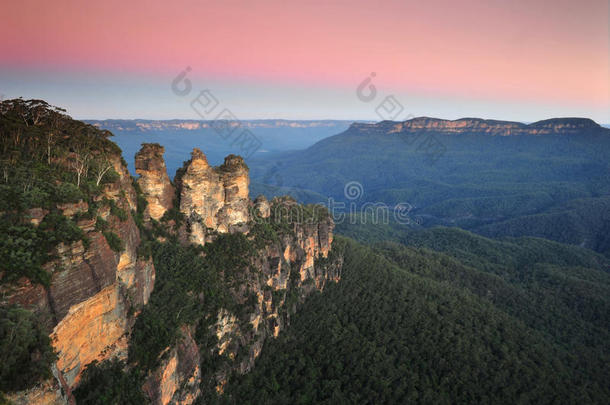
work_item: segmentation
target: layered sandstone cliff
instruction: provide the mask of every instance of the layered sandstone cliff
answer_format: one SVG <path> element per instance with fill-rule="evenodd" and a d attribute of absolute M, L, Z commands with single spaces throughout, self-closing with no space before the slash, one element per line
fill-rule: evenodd
<path fill-rule="evenodd" d="M 192 336 L 193 332 L 190 327 L 182 327 L 180 333 L 180 337 L 177 343 L 172 347 L 167 349 L 169 353 L 164 358 L 161 365 L 149 375 L 143 387 L 143 390 L 153 404 L 168 404 L 185 405 L 193 403 L 200 393 L 201 371 L 199 349 Z"/>
<path fill-rule="evenodd" d="M 38 313 L 44 319 L 58 357 L 53 367 L 54 379 L 42 383 L 33 389 L 11 394 L 8 398 L 17 404 L 44 403 L 73 403 L 71 391 L 78 383 L 82 372 L 87 364 L 115 357 L 126 358 L 129 334 L 139 309 L 146 304 L 154 286 L 155 273 L 152 261 L 138 256 L 137 251 L 140 241 L 139 231 L 129 212 L 136 207 L 136 194 L 131 183 L 131 177 L 119 157 L 115 156 L 111 160 L 119 179 L 104 186 L 102 194 L 96 198 L 96 210 L 93 216 L 82 215 L 92 208 L 84 200 L 74 204 L 64 204 L 58 207 L 64 215 L 73 218 L 84 232 L 88 243 L 86 247 L 81 240 L 68 245 L 60 244 L 54 253 L 56 258 L 44 266 L 51 277 L 49 287 L 31 283 L 25 279 L 3 291 L 4 299 L 10 304 L 19 304 Z M 98 221 L 104 221 L 106 227 L 122 240 L 123 249 L 119 252 L 112 250 L 104 235 L 95 228 Z M 124 221 L 111 213 L 111 203 L 127 214 Z M 39 209 L 32 223 L 39 223 L 48 212 Z"/>
<path fill-rule="evenodd" d="M 144 389 L 154 404 L 190 404 L 201 392 L 201 385 L 222 394 L 230 375 L 247 373 L 252 369 L 267 340 L 277 338 L 283 329 L 290 324 L 291 316 L 307 296 L 317 290 L 322 291 L 328 283 L 340 281 L 342 261 L 340 257 L 329 257 L 332 240 L 333 221 L 329 217 L 319 222 L 307 224 L 297 223 L 291 224 L 289 232 L 283 233 L 279 240 L 269 243 L 259 249 L 247 269 L 240 275 L 241 281 L 235 283 L 229 290 L 234 302 L 238 303 L 238 311 L 223 308 L 216 314 L 210 314 L 216 319 L 210 328 L 210 333 L 215 336 L 217 342 L 211 352 L 211 363 L 203 363 L 198 367 L 187 359 L 195 358 L 188 336 L 185 332 L 177 344 L 164 350 L 170 355 L 165 356 L 160 366 L 149 374 Z M 276 199 L 270 205 L 272 210 L 281 210 L 280 206 L 293 203 Z"/>

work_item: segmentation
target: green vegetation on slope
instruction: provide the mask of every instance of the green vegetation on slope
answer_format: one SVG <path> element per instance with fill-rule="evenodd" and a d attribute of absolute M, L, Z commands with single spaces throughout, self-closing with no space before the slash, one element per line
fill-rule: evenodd
<path fill-rule="evenodd" d="M 26 100 L 17 99 L 0 102 L 0 169 L 2 173 L 0 180 L 0 267 L 0 284 L 13 283 L 23 276 L 37 283 L 47 284 L 50 276 L 41 267 L 52 258 L 50 251 L 60 243 L 67 243 L 82 240 L 86 247 L 88 242 L 83 233 L 76 225 L 78 219 L 93 219 L 100 204 L 113 204 L 108 199 L 98 203 L 95 197 L 99 196 L 104 185 L 117 180 L 117 174 L 111 167 L 110 158 L 120 156 L 120 149 L 108 139 L 111 134 L 71 118 L 61 109 L 51 106 L 40 100 Z M 75 203 L 81 200 L 89 203 L 89 210 L 72 218 L 66 218 L 58 207 L 63 204 Z M 45 210 L 44 221 L 38 226 L 33 225 L 29 220 L 36 215 L 35 210 Z M 117 236 L 107 231 L 106 236 L 114 249 L 120 250 L 121 243 Z M 122 210 L 111 205 L 113 215 L 120 216 Z"/>
<path fill-rule="evenodd" d="M 133 368 L 125 372 L 125 364 L 117 360 L 112 360 L 99 363 L 95 361 L 89 364 L 82 375 L 82 383 L 72 392 L 78 404 L 110 404 L 133 405 L 141 405 L 147 403 L 148 401 L 141 389 L 143 378 L 138 368 Z"/>
<path fill-rule="evenodd" d="M 594 306 L 601 304 L 608 308 L 608 295 L 603 291 L 591 293 L 592 302 L 581 302 L 564 317 L 557 317 L 555 325 L 546 325 L 544 313 L 562 299 L 544 303 L 570 282 L 548 292 L 543 288 L 533 300 L 526 287 L 513 284 L 496 275 L 467 266 L 446 255 L 397 245 L 385 246 L 376 251 L 339 237 L 335 243 L 344 244 L 345 258 L 342 281 L 310 299 L 293 319 L 291 327 L 275 341 L 265 347 L 255 369 L 249 374 L 230 382 L 224 403 L 398 403 L 606 403 L 610 397 L 608 386 L 608 322 Z M 575 321 L 578 327 L 570 329 L 566 340 L 555 332 Z M 605 280 L 601 288 L 608 289 L 607 274 L 595 274 Z M 542 317 L 541 323 L 531 322 L 529 315 Z M 565 305 L 552 312 L 555 318 Z M 577 314 L 590 314 L 579 320 Z M 553 269 L 561 274 L 563 267 Z"/>

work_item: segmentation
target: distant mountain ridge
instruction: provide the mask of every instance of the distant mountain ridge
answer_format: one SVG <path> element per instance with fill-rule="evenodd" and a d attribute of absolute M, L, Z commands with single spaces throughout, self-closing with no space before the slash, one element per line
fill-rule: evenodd
<path fill-rule="evenodd" d="M 353 123 L 348 130 L 366 132 L 381 132 L 390 134 L 395 133 L 418 132 L 432 132 L 445 134 L 476 133 L 483 133 L 498 136 L 523 135 L 570 134 L 578 133 L 583 131 L 606 132 L 610 134 L 610 130 L 604 128 L 591 119 L 574 117 L 562 118 L 555 118 L 539 121 L 529 124 L 511 121 L 489 120 L 477 118 L 463 118 L 455 120 L 448 120 L 426 117 L 418 117 L 403 122 L 389 121 L 382 121 L 374 124 L 362 123 Z"/>
<path fill-rule="evenodd" d="M 98 128 L 108 130 L 114 134 L 113 141 L 119 145 L 128 160 L 132 174 L 134 165 L 131 157 L 135 155 L 142 143 L 158 143 L 166 146 L 165 160 L 171 177 L 182 164 L 184 156 L 187 156 L 194 147 L 204 149 L 211 164 L 220 165 L 227 154 L 237 154 L 249 160 L 247 155 L 236 141 L 242 131 L 248 131 L 259 141 L 260 147 L 252 154 L 259 155 L 283 151 L 304 149 L 323 139 L 345 131 L 353 121 L 328 120 L 284 120 L 280 119 L 248 120 L 238 120 L 227 123 L 231 130 L 224 131 L 211 120 L 197 120 L 175 119 L 171 120 L 123 119 L 109 119 L 105 120 L 91 120 L 85 121 Z M 222 128 L 227 128 L 224 121 Z"/>
<path fill-rule="evenodd" d="M 84 120 L 88 123 L 100 128 L 111 130 L 128 131 L 141 131 L 143 132 L 151 130 L 196 130 L 208 128 L 212 128 L 214 120 L 184 120 L 180 119 L 162 120 L 134 119 L 130 120 L 118 119 L 107 119 L 105 120 Z M 342 129 L 346 122 L 353 122 L 350 120 L 295 120 L 273 119 L 258 119 L 254 120 L 237 120 L 230 123 L 234 126 L 241 126 L 247 128 L 315 128 L 326 127 L 331 128 L 336 127 Z"/>
<path fill-rule="evenodd" d="M 402 122 L 383 121 L 376 124 L 353 124 L 345 132 L 323 139 L 305 150 L 280 154 L 249 162 L 254 188 L 269 198 L 279 193 L 289 193 L 303 202 L 327 202 L 320 195 L 349 204 L 363 205 L 381 203 L 390 207 L 407 202 L 413 209 L 411 213 L 424 228 L 436 225 L 456 226 L 491 237 L 512 236 L 535 236 L 587 247 L 603 254 L 610 255 L 610 240 L 606 236 L 610 227 L 610 130 L 584 118 L 558 118 L 527 124 L 515 122 L 467 118 L 451 121 L 424 117 Z M 431 139 L 442 146 L 444 151 L 434 163 L 430 163 L 428 149 Z M 345 195 L 345 186 L 353 181 L 359 183 L 363 192 L 356 200 Z"/>

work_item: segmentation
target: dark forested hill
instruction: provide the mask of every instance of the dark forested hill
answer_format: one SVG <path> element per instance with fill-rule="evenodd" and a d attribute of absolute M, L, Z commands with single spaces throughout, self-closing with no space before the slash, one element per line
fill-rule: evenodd
<path fill-rule="evenodd" d="M 289 193 L 307 202 L 315 201 L 320 195 L 360 205 L 367 202 L 381 202 L 390 206 L 400 203 L 407 203 L 414 208 L 412 214 L 419 217 L 423 226 L 442 225 L 457 226 L 489 236 L 536 236 L 588 247 L 599 252 L 609 252 L 610 210 L 608 204 L 610 193 L 610 131 L 589 120 L 579 119 L 554 119 L 528 125 L 516 123 L 468 119 L 453 121 L 415 119 L 404 123 L 384 122 L 373 125 L 355 124 L 343 133 L 323 140 L 303 151 L 287 153 L 276 158 L 256 161 L 250 164 L 253 179 L 268 186 L 254 185 L 266 194 Z M 363 192 L 355 201 L 344 197 L 344 185 L 353 181 L 361 183 Z"/>
<path fill-rule="evenodd" d="M 372 250 L 349 240 L 339 239 L 345 257 L 343 281 L 310 299 L 296 316 L 287 332 L 264 349 L 255 369 L 249 374 L 230 382 L 224 403 L 316 403 L 341 404 L 364 403 L 442 403 L 607 403 L 610 398 L 608 387 L 609 290 L 610 286 L 607 270 L 586 255 L 555 257 L 557 246 L 547 243 L 486 246 L 482 252 L 468 248 L 490 241 L 463 233 L 445 235 L 443 230 L 432 239 L 446 239 L 440 243 L 449 251 L 452 239 L 461 241 L 466 252 L 460 261 L 449 255 L 397 244 L 383 244 Z M 500 250 L 507 263 L 495 263 L 494 257 Z M 422 243 L 429 235 L 420 236 Z M 517 264 L 526 259 L 527 265 Z"/>

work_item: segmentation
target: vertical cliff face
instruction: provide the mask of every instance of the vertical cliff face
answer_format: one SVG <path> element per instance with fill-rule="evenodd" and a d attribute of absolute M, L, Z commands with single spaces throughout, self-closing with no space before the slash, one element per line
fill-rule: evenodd
<path fill-rule="evenodd" d="M 264 195 L 259 195 L 254 201 L 254 205 L 255 213 L 258 217 L 263 218 L 268 218 L 270 215 L 270 205 L 267 199 Z"/>
<path fill-rule="evenodd" d="M 224 163 L 216 169 L 219 172 L 224 191 L 224 204 L 217 214 L 218 220 L 218 232 L 245 231 L 245 228 L 239 226 L 246 224 L 249 219 L 249 170 L 240 156 L 230 155 L 225 158 Z"/>
<path fill-rule="evenodd" d="M 140 175 L 138 183 L 147 200 L 147 206 L 144 212 L 144 220 L 151 218 L 157 221 L 164 215 L 166 211 L 172 208 L 174 196 L 174 190 L 168 175 L 163 157 L 164 148 L 157 144 L 144 144 L 135 157 L 135 165 L 136 173 Z"/>
<path fill-rule="evenodd" d="M 248 169 L 241 157 L 231 155 L 226 158 L 224 164 L 218 167 L 210 166 L 204 154 L 198 149 L 194 149 L 191 158 L 177 174 L 176 179 L 180 197 L 180 211 L 187 217 L 188 227 L 188 241 L 203 245 L 211 232 L 218 232 L 222 233 L 240 231 L 244 231 L 244 225 L 248 222 L 249 204 L 248 194 L 249 182 Z"/>
<path fill-rule="evenodd" d="M 10 399 L 17 403 L 63 403 L 71 401 L 71 391 L 78 383 L 85 366 L 95 360 L 100 361 L 114 357 L 125 358 L 129 334 L 138 310 L 146 304 L 154 286 L 155 273 L 152 260 L 138 257 L 137 252 L 140 241 L 139 231 L 129 212 L 136 206 L 136 194 L 131 184 L 131 176 L 116 155 L 111 161 L 119 178 L 104 186 L 102 194 L 95 198 L 94 207 L 83 201 L 72 204 L 64 204 L 58 207 L 65 216 L 72 218 L 83 232 L 87 241 L 86 246 L 82 240 L 69 244 L 59 244 L 54 252 L 56 258 L 44 266 L 52 278 L 47 288 L 24 279 L 14 288 L 4 292 L 7 303 L 17 303 L 40 314 L 46 323 L 53 345 L 58 357 L 53 369 L 54 381 L 43 382 L 39 387 L 23 392 L 12 394 Z M 119 251 L 113 250 L 101 230 L 101 222 L 105 230 L 119 237 L 123 248 Z M 120 218 L 111 212 L 123 212 Z M 45 212 L 40 210 L 39 215 L 44 218 Z"/>
<path fill-rule="evenodd" d="M 184 366 L 181 372 L 176 371 L 189 355 L 191 347 L 183 342 L 165 349 L 169 355 L 163 356 L 162 364 L 150 374 L 144 389 L 155 404 L 186 403 L 204 393 L 199 387 L 222 394 L 231 375 L 236 373 L 243 374 L 251 371 L 267 340 L 276 338 L 289 323 L 292 315 L 307 296 L 317 290 L 323 290 L 328 283 L 340 281 L 342 263 L 340 257 L 331 257 L 333 222 L 329 216 L 312 223 L 286 223 L 286 232 L 260 246 L 250 257 L 248 266 L 227 288 L 235 306 L 231 308 L 222 308 L 215 314 L 201 314 L 206 318 L 211 316 L 215 320 L 209 328 L 210 335 L 214 336 L 216 343 L 212 349 L 211 360 L 200 365 L 201 371 L 192 366 Z M 269 205 L 269 211 L 276 212 L 297 205 L 288 200 L 274 199 Z M 256 224 L 250 223 L 249 237 L 255 238 Z M 265 221 L 271 221 L 272 213 Z"/>

